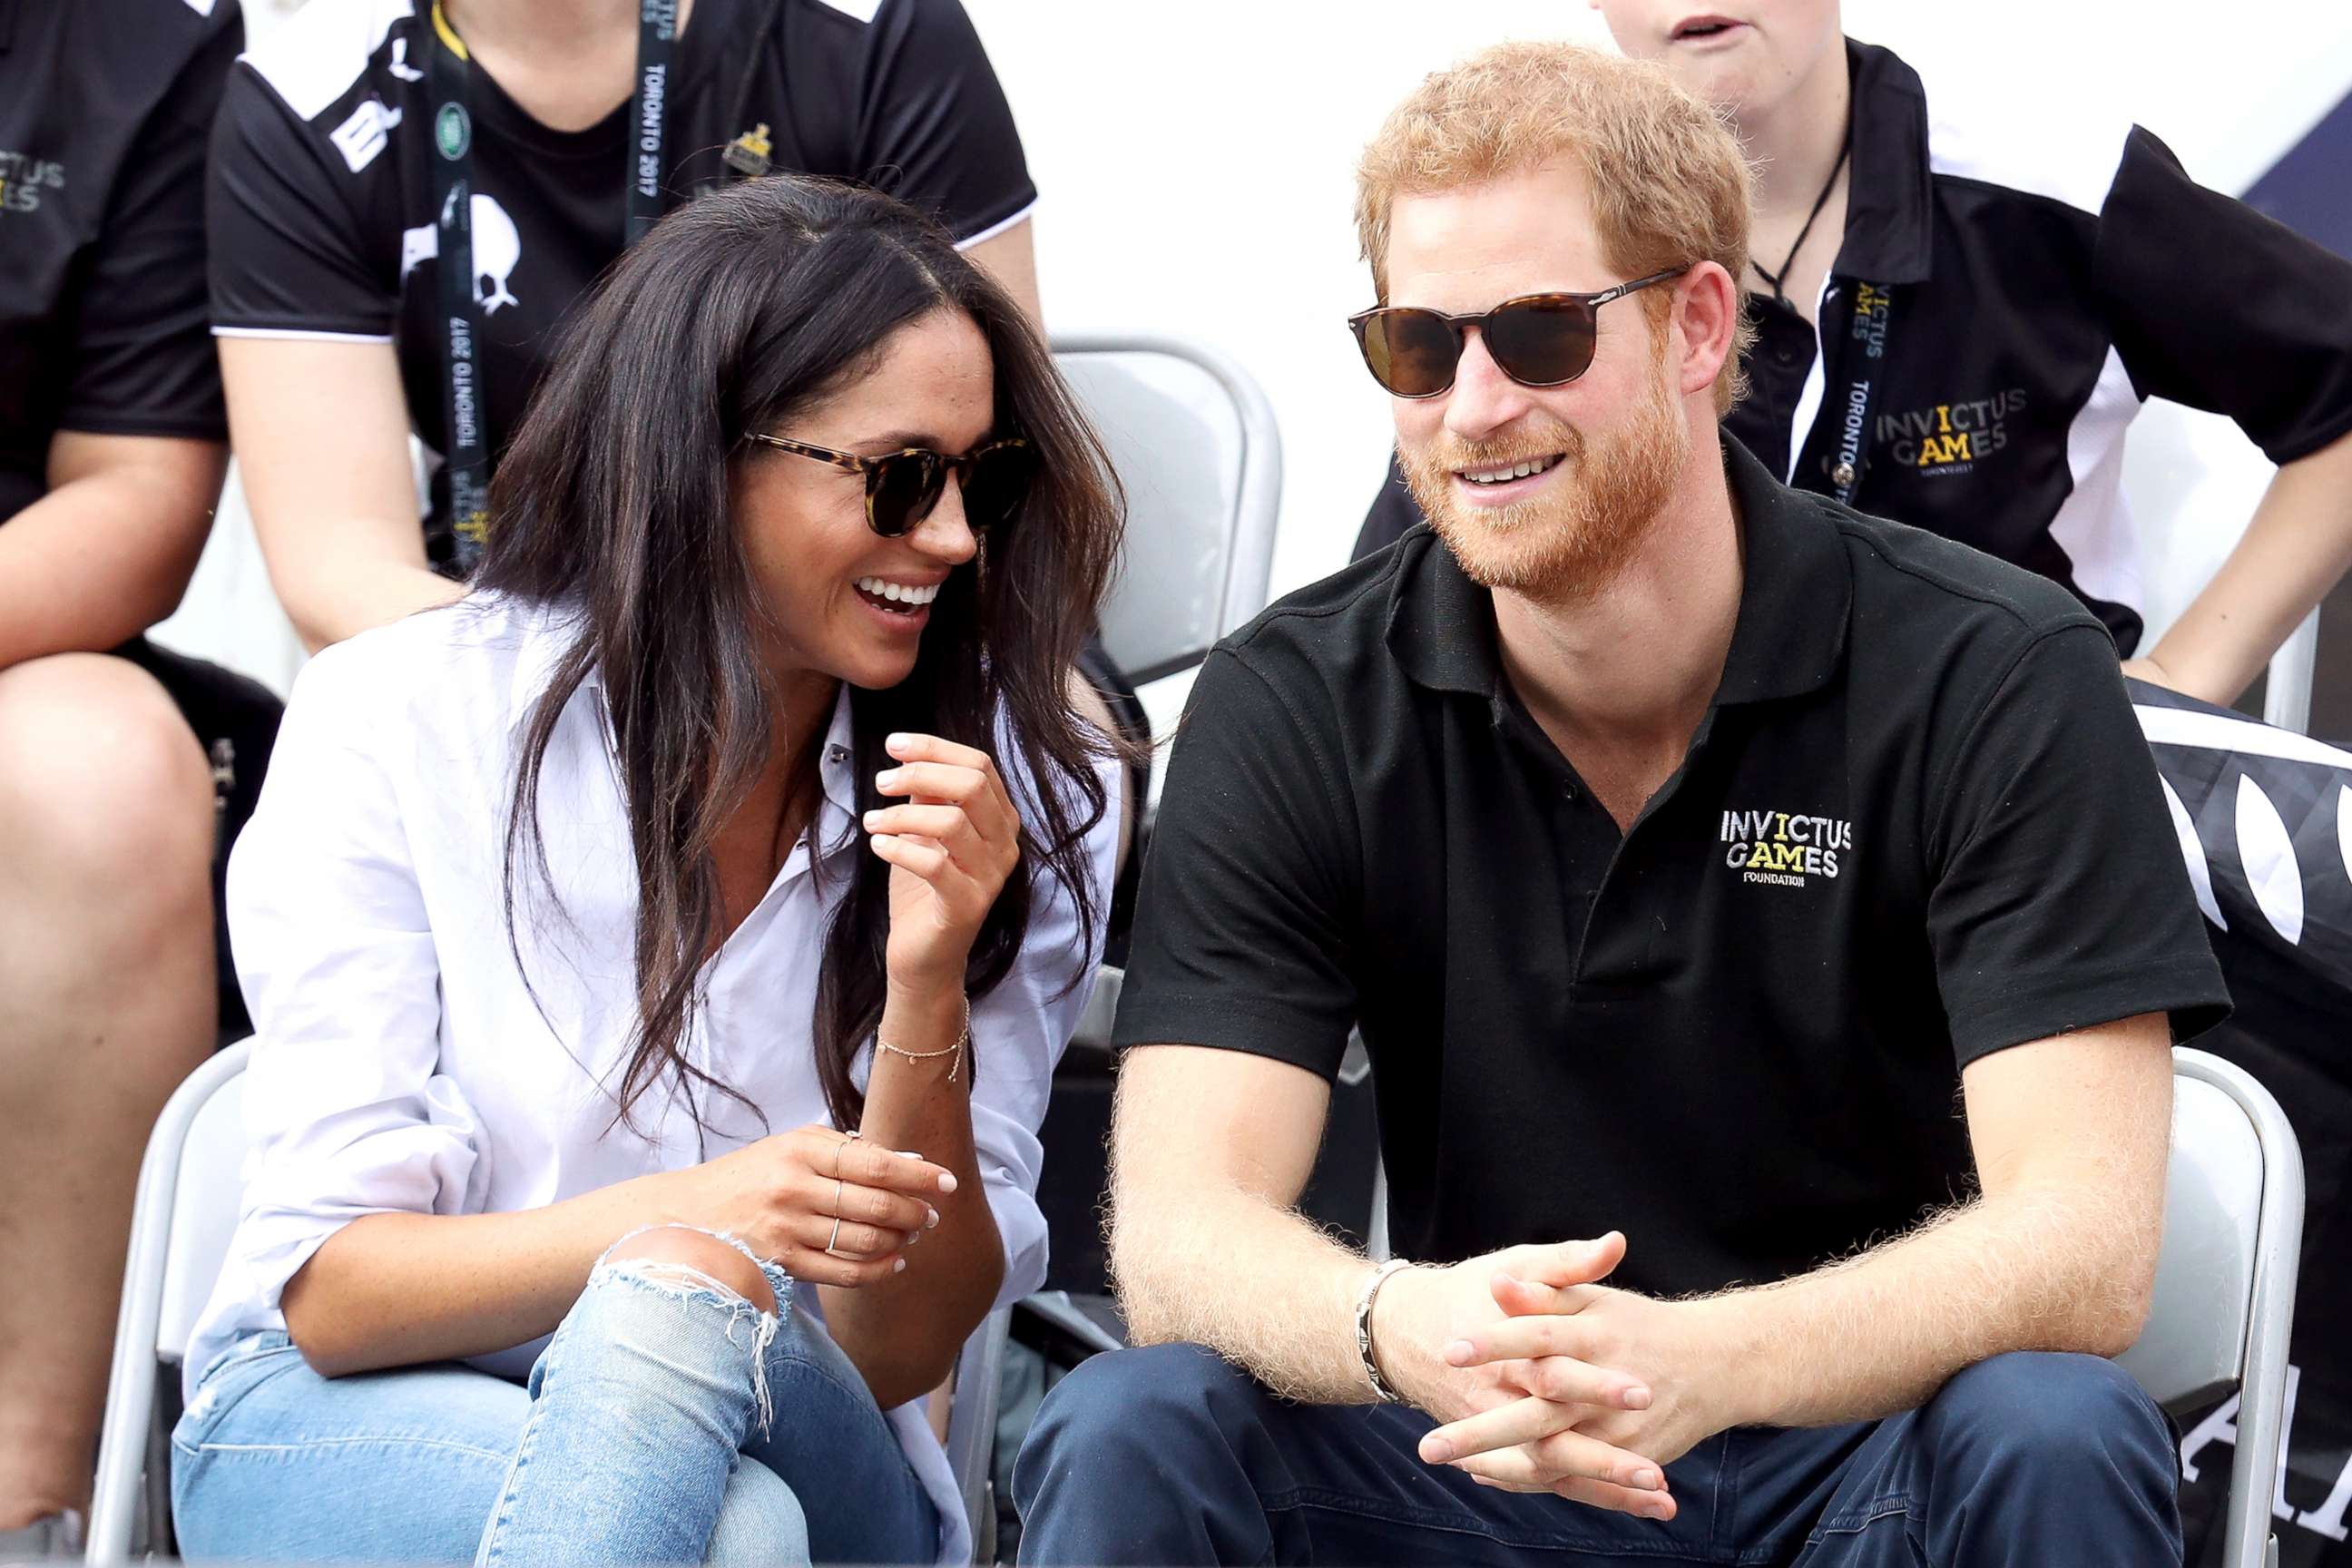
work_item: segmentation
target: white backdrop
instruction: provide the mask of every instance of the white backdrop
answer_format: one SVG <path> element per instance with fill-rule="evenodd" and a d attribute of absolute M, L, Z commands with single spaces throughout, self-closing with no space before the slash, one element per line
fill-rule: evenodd
<path fill-rule="evenodd" d="M 1370 300 L 1349 221 L 1351 163 L 1386 110 L 1427 69 L 1502 37 L 1568 36 L 1607 43 L 1596 16 L 1574 0 L 1197 0 L 1178 5 L 1107 5 L 1100 0 L 966 0 L 1013 105 L 1043 201 L 1035 224 L 1044 305 L 1055 331 L 1167 331 L 1202 337 L 1240 359 L 1265 384 L 1283 430 L 1286 478 L 1274 579 L 1277 594 L 1341 565 L 1381 473 L 1389 433 L 1386 401 L 1363 374 L 1342 321 Z M 2060 137 L 2134 118 L 2163 137 L 2200 181 L 2241 191 L 2352 87 L 2352 8 L 2340 0 L 2258 0 L 2221 10 L 2206 0 L 1979 0 L 1964 10 L 1908 0 L 1847 0 L 1848 31 L 1896 48 L 1935 84 L 1960 80 Z M 2128 480 L 2141 518 L 2168 565 L 2151 588 L 2153 629 L 2159 631 L 2228 549 L 2270 469 L 2226 421 L 2153 408 L 2136 427 Z M 270 598 L 241 510 L 231 499 L 187 602 L 160 634 L 173 645 L 232 662 L 283 687 L 299 658 Z M 261 36 L 289 5 L 247 0 L 250 31 Z"/>

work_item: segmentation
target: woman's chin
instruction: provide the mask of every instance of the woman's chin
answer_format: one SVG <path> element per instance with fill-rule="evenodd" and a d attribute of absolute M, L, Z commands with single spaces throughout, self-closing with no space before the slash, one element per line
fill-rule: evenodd
<path fill-rule="evenodd" d="M 867 690 L 885 690 L 901 684 L 912 676 L 917 661 L 912 650 L 863 649 L 833 661 L 826 673 L 850 686 Z"/>

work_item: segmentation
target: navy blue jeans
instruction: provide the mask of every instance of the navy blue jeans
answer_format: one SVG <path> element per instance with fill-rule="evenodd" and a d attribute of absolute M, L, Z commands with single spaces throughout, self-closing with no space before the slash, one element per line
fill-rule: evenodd
<path fill-rule="evenodd" d="M 1849 1568 L 2175 1567 L 2181 1563 L 2175 1451 L 2164 1415 L 2126 1373 L 2097 1357 L 2006 1354 L 1961 1372 L 1920 1409 L 1876 1422 L 1819 1429 L 1740 1428 L 1711 1438 L 1666 1469 L 1678 1517 L 1663 1523 L 1546 1497 L 1483 1489 L 1456 1469 L 1421 1462 L 1415 1449 L 1431 1418 L 1399 1406 L 1309 1406 L 1286 1402 L 1198 1346 L 1167 1345 L 1093 1357 L 1050 1394 L 1015 1469 L 1014 1491 L 1024 1522 L 1020 1561 L 1038 1564 L 1540 1564 L 1547 1568 L 1692 1563 Z"/>

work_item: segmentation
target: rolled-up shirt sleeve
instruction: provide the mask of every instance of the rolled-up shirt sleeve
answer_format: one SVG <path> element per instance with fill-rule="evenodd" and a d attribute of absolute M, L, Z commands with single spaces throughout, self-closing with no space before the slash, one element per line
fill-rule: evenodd
<path fill-rule="evenodd" d="M 296 685 L 257 812 L 240 837 L 228 876 L 228 902 L 242 986 L 257 1027 L 243 1097 L 249 1146 L 240 1220 L 221 1289 L 236 1291 L 253 1315 L 274 1313 L 284 1286 L 338 1228 L 367 1213 L 458 1214 L 482 1208 L 489 1171 L 477 1115 L 454 1079 L 439 1071 L 439 968 L 396 795 L 368 740 L 385 731 L 386 693 L 366 690 L 338 648 L 313 659 Z"/>
<path fill-rule="evenodd" d="M 1056 1064 L 1083 1016 L 1100 961 L 1117 854 L 1122 780 L 1115 763 L 1097 769 L 1106 793 L 1107 810 L 1085 839 L 1085 860 L 1096 917 L 1091 933 L 1083 933 L 1072 891 L 1049 871 L 1037 870 L 1031 915 L 1021 953 L 1001 984 L 973 1004 L 971 1026 L 977 1072 L 972 1089 L 971 1112 L 978 1165 L 1004 1248 L 1006 1267 L 995 1304 L 1006 1306 L 1043 1287 L 1047 1268 L 1047 1227 L 1035 1196 L 1043 1156 L 1039 1135 Z M 1006 766 L 1014 805 L 1034 832 L 1041 820 L 1015 768 Z"/>

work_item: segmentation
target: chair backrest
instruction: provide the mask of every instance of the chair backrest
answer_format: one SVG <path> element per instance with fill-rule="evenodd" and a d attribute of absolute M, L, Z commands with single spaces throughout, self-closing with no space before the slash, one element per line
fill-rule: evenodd
<path fill-rule="evenodd" d="M 2305 1208 L 2304 1172 L 2298 1142 L 2274 1099 L 2245 1070 L 2203 1051 L 2175 1050 L 2174 1122 L 2167 1180 L 2165 1225 L 2149 1319 L 2137 1343 L 2117 1359 L 2158 1401 L 2179 1413 L 2233 1386 L 2238 1390 L 2237 1431 L 2221 1559 L 2227 1568 L 2257 1568 L 2273 1550 L 2270 1501 L 2285 1435 L 2285 1379 Z"/>
<path fill-rule="evenodd" d="M 244 1148 L 241 1086 L 250 1042 L 239 1042 L 217 1052 L 185 1080 L 167 1102 L 150 1134 L 138 1181 L 88 1531 L 88 1562 L 112 1563 L 130 1551 L 161 1373 L 178 1367 L 192 1329 L 221 1266 L 236 1218 Z"/>
<path fill-rule="evenodd" d="M 2176 1052 L 2172 1145 L 2168 1169 L 2165 1226 L 2150 1318 L 2138 1342 L 2117 1360 L 2161 1403 L 2179 1408 L 2194 1405 L 2243 1381 L 2258 1310 L 2289 1308 L 2294 1280 L 2275 1278 L 2282 1260 L 2291 1270 L 2299 1253 L 2302 1201 L 2299 1150 L 2274 1100 L 2249 1074 L 2207 1053 L 2184 1049 Z M 2291 1226 L 2281 1223 L 2289 1206 L 2294 1211 Z"/>
<path fill-rule="evenodd" d="M 1058 364 L 1103 438 L 1129 503 L 1126 558 L 1103 614 L 1103 642 L 1122 670 L 1139 685 L 1196 665 L 1218 638 L 1245 624 L 1265 606 L 1281 481 L 1280 441 L 1269 403 L 1250 375 L 1230 358 L 1200 343 L 1170 336 L 1059 336 L 1054 345 Z"/>
<path fill-rule="evenodd" d="M 241 1060 L 237 1071 L 223 1079 L 193 1115 L 181 1152 L 178 1179 L 173 1194 L 170 1241 L 166 1251 L 154 1349 L 159 1360 L 178 1365 L 226 1257 L 239 1213 L 247 1142 L 242 1109 L 244 1079 Z"/>
<path fill-rule="evenodd" d="M 2208 1081 L 2175 1075 L 2172 1151 L 2168 1170 L 2164 1239 L 2158 1260 L 2155 1305 L 2139 1341 L 2118 1360 L 2159 1402 L 2169 1405 L 2198 1402 L 2235 1384 L 2242 1367 L 2256 1258 L 2256 1242 L 2263 1194 L 2263 1161 L 2258 1131 L 2248 1114 L 2224 1089 Z"/>

